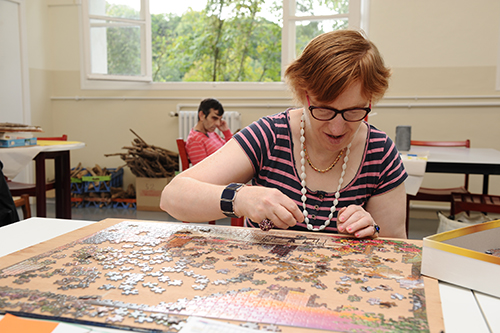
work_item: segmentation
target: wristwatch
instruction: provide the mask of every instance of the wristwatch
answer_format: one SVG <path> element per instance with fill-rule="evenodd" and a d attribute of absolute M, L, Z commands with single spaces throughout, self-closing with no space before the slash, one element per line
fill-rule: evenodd
<path fill-rule="evenodd" d="M 224 215 L 228 217 L 235 218 L 240 218 L 234 212 L 234 208 L 233 206 L 237 191 L 241 189 L 245 185 L 241 183 L 230 183 L 223 191 L 221 197 L 220 203 L 220 207 Z"/>

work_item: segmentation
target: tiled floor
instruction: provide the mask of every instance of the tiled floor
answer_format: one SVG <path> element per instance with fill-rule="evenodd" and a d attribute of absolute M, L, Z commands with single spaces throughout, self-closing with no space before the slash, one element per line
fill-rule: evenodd
<path fill-rule="evenodd" d="M 165 212 L 139 211 L 134 209 L 112 208 L 105 207 L 103 208 L 93 207 L 79 208 L 72 208 L 72 220 L 78 220 L 99 221 L 108 218 L 136 219 L 139 220 L 164 221 L 178 221 Z M 410 222 L 409 239 L 421 239 L 436 232 L 438 225 L 437 216 L 435 220 L 427 219 L 418 219 L 412 218 Z M 55 217 L 54 208 L 55 205 L 49 199 L 48 206 L 47 204 L 48 217 Z M 230 225 L 230 219 L 228 218 L 217 221 L 217 224 Z M 36 212 L 36 207 L 32 205 L 32 213 Z M 19 212 L 21 218 L 23 212 Z"/>

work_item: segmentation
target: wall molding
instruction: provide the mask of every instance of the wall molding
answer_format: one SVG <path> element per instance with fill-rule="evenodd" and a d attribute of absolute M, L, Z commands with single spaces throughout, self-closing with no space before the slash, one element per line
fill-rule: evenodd
<path fill-rule="evenodd" d="M 500 107 L 500 95 L 464 95 L 460 96 L 388 96 L 382 99 L 376 106 L 378 108 L 403 108 L 407 109 L 430 108 L 439 108 L 462 107 L 466 108 L 475 107 Z M 111 101 L 178 101 L 178 107 L 192 107 L 192 104 L 183 103 L 183 101 L 199 101 L 207 96 L 173 97 L 163 96 L 159 97 L 155 96 L 53 96 L 49 99 L 53 101 L 73 101 L 78 102 L 104 100 Z M 253 96 L 247 97 L 240 96 L 236 97 L 229 97 L 215 96 L 224 101 L 236 100 L 257 101 L 263 101 L 260 103 L 234 103 L 232 104 L 224 103 L 225 106 L 237 108 L 255 107 L 278 108 L 289 107 L 294 105 L 291 97 L 257 97 Z M 267 103 L 270 101 L 282 101 L 286 103 Z"/>

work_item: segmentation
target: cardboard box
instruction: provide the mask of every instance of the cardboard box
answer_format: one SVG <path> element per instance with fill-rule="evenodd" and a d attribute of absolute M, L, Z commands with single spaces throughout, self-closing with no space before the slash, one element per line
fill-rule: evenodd
<path fill-rule="evenodd" d="M 16 139 L 7 139 L 9 140 L 4 139 L 0 139 L 0 147 L 2 148 L 15 147 L 28 146 L 32 146 L 37 145 L 37 138 L 20 138 Z"/>
<path fill-rule="evenodd" d="M 500 219 L 450 231 L 426 237 L 423 241 L 422 262 L 421 272 L 425 275 L 444 281 L 488 294 L 493 296 L 500 297 L 500 284 L 498 283 L 500 274 L 500 257 L 485 253 L 486 251 L 500 248 Z"/>
<path fill-rule="evenodd" d="M 150 211 L 162 211 L 159 206 L 162 191 L 166 185 L 170 182 L 173 177 L 165 178 L 150 178 L 136 177 L 136 200 L 137 210 Z"/>

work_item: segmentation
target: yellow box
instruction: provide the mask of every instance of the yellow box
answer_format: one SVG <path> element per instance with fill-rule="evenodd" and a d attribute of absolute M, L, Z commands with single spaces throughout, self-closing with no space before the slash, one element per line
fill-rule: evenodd
<path fill-rule="evenodd" d="M 478 224 L 430 236 L 423 239 L 422 262 L 421 272 L 425 275 L 467 288 L 479 291 L 493 296 L 500 297 L 500 257 L 485 253 L 486 251 L 500 248 L 500 220 Z"/>
<path fill-rule="evenodd" d="M 150 211 L 162 211 L 159 206 L 162 191 L 166 185 L 170 182 L 173 177 L 163 178 L 152 178 L 136 177 L 136 200 L 137 210 Z"/>

